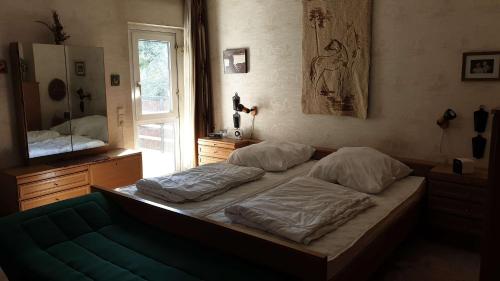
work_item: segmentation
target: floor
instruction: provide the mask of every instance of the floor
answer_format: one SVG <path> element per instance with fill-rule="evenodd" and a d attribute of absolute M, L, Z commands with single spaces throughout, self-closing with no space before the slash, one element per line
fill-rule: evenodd
<path fill-rule="evenodd" d="M 478 281 L 480 259 L 479 254 L 449 246 L 444 245 L 417 238 L 413 238 L 402 245 L 371 281 Z M 0 281 L 7 281 L 7 280 L 0 269 Z"/>
<path fill-rule="evenodd" d="M 375 276 L 371 281 L 475 281 L 479 279 L 480 257 L 478 253 L 469 251 L 419 238 L 414 238 L 404 243 L 394 254 L 391 258 Z"/>

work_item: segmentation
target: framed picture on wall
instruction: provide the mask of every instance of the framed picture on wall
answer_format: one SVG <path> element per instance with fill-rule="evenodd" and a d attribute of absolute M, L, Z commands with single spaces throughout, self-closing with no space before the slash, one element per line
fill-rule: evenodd
<path fill-rule="evenodd" d="M 78 76 L 85 76 L 86 72 L 85 62 L 81 61 L 77 61 L 76 63 L 75 61 L 75 74 Z"/>
<path fill-rule="evenodd" d="M 226 74 L 241 73 L 247 73 L 247 66 L 246 49 L 242 48 L 238 49 L 228 49 L 223 52 L 224 73 Z"/>
<path fill-rule="evenodd" d="M 496 52 L 469 52 L 463 54 L 462 77 L 462 81 L 500 81 L 500 51 Z"/>

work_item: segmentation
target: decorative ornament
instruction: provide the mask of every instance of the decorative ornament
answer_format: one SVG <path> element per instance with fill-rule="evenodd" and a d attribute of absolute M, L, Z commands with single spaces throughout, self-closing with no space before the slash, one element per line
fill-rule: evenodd
<path fill-rule="evenodd" d="M 52 25 L 42 21 L 34 21 L 36 22 L 44 25 L 53 33 L 54 37 L 55 44 L 60 45 L 64 43 L 70 36 L 63 32 L 63 27 L 59 19 L 59 16 L 55 10 L 53 10 L 52 13 L 54 24 Z"/>

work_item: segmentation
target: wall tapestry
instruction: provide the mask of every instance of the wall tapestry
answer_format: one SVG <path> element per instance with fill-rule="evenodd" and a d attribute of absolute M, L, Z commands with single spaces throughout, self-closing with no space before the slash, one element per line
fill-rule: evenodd
<path fill-rule="evenodd" d="M 303 82 L 302 105 L 303 112 L 307 114 L 323 114 L 349 116 L 365 119 L 367 118 L 370 65 L 371 27 L 372 0 L 303 0 Z"/>

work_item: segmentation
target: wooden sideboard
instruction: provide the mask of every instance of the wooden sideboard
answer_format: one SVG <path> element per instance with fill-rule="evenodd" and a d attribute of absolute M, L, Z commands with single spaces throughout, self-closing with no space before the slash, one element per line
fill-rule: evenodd
<path fill-rule="evenodd" d="M 114 188 L 131 184 L 142 178 L 142 154 L 136 151 L 121 149 L 115 149 L 104 153 L 88 157 L 77 158 L 70 160 L 56 162 L 49 164 L 19 167 L 5 170 L 0 172 L 0 215 L 4 215 L 19 211 L 22 211 L 64 200 L 88 194 L 92 185 L 108 188 Z"/>

